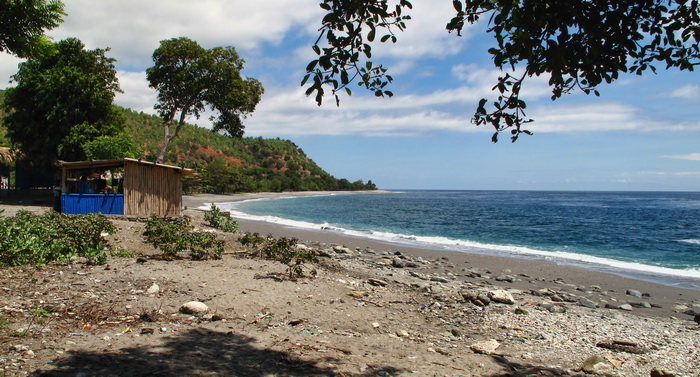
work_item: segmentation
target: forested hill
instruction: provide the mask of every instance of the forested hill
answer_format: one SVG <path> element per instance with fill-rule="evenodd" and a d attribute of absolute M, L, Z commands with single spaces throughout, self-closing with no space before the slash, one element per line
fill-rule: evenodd
<path fill-rule="evenodd" d="M 185 124 L 176 139 L 171 142 L 164 161 L 174 164 L 195 169 L 200 173 L 200 187 L 194 189 L 207 192 L 295 191 L 338 190 L 354 190 L 377 189 L 373 183 L 360 181 L 351 182 L 346 179 L 338 179 L 323 170 L 296 145 L 288 140 L 244 137 L 240 139 L 230 138 L 197 126 Z M 142 149 L 146 158 L 155 159 L 158 147 L 163 137 L 162 119 L 156 116 L 120 108 L 125 120 L 125 133 L 132 135 Z"/>
<path fill-rule="evenodd" d="M 185 124 L 178 135 L 171 143 L 165 158 L 165 163 L 196 169 L 199 174 L 193 179 L 187 180 L 185 190 L 191 192 L 229 193 L 235 192 L 278 191 L 355 190 L 377 189 L 373 183 L 360 181 L 351 182 L 346 179 L 338 179 L 323 170 L 290 140 L 253 138 L 248 137 L 240 139 L 230 138 L 197 126 Z M 142 149 L 142 156 L 148 160 L 155 160 L 158 148 L 163 136 L 162 118 L 118 107 L 118 112 L 123 116 L 125 123 L 124 133 L 130 136 Z M 0 146 L 9 146 L 9 140 L 6 136 L 6 131 L 0 120 Z"/>

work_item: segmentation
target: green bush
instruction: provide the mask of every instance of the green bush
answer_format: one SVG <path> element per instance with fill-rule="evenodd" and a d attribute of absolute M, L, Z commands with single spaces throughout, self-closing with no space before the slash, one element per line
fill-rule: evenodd
<path fill-rule="evenodd" d="M 219 208 L 212 204 L 210 210 L 204 212 L 204 220 L 208 222 L 209 225 L 217 229 L 227 232 L 234 233 L 238 230 L 238 226 L 237 222 L 228 216 L 224 216 L 221 212 Z"/>
<path fill-rule="evenodd" d="M 162 251 L 167 257 L 176 258 L 187 256 L 192 260 L 215 259 L 220 259 L 223 252 L 224 244 L 224 240 L 218 240 L 215 234 L 194 230 L 194 227 L 190 225 L 190 218 L 186 216 L 174 219 L 162 218 L 152 215 L 147 221 L 144 233 L 146 241 Z"/>
<path fill-rule="evenodd" d="M 276 260 L 287 266 L 290 279 L 299 278 L 304 276 L 303 265 L 307 262 L 315 262 L 316 258 L 313 252 L 304 248 L 297 247 L 298 240 L 294 238 L 289 239 L 285 238 L 276 239 L 269 234 L 266 239 L 262 237 L 257 233 L 247 233 L 238 240 L 243 246 L 256 248 L 256 252 L 261 252 L 263 256 L 269 259 Z M 257 249 L 258 245 L 263 245 L 261 249 Z M 312 275 L 315 275 L 315 270 L 312 270 Z"/>
<path fill-rule="evenodd" d="M 102 264 L 106 261 L 107 255 L 106 249 L 107 243 L 102 234 L 114 232 L 114 226 L 101 214 L 69 215 L 52 212 L 48 212 L 42 215 L 36 215 L 22 209 L 13 217 L 0 217 L 0 266 L 43 265 L 52 261 L 61 264 L 69 264 L 76 256 L 85 257 L 89 263 Z"/>

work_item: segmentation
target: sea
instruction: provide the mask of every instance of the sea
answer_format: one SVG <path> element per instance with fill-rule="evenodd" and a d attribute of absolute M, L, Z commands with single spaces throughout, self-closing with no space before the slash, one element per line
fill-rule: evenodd
<path fill-rule="evenodd" d="M 615 274 L 672 286 L 700 290 L 700 192 L 606 192 L 393 190 L 388 192 L 335 194 L 321 196 L 287 197 L 218 204 L 220 208 L 231 211 L 237 217 L 274 223 L 300 228 L 332 231 L 405 246 L 539 260 Z"/>

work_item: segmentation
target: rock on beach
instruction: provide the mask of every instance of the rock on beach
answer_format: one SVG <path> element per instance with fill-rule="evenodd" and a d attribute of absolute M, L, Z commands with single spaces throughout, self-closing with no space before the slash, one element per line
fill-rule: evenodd
<path fill-rule="evenodd" d="M 207 313 L 209 309 L 207 305 L 201 302 L 197 301 L 191 301 L 182 305 L 179 310 L 181 313 L 195 315 L 201 315 Z"/>

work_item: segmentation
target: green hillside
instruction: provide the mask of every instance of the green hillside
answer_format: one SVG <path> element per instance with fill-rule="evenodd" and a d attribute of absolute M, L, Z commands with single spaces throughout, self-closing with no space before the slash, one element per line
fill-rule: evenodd
<path fill-rule="evenodd" d="M 178 135 L 171 143 L 165 158 L 166 163 L 195 169 L 199 174 L 185 182 L 185 191 L 191 192 L 229 193 L 234 192 L 281 191 L 356 190 L 377 189 L 373 183 L 360 181 L 351 182 L 346 179 L 338 179 L 323 170 L 296 145 L 292 141 L 278 139 L 252 138 L 232 139 L 194 125 L 185 124 Z M 156 116 L 140 113 L 119 107 L 118 111 L 123 117 L 125 125 L 124 133 L 131 136 L 142 149 L 144 159 L 155 160 L 158 148 L 163 136 L 162 119 Z M 9 146 L 5 128 L 0 123 L 0 146 Z"/>

